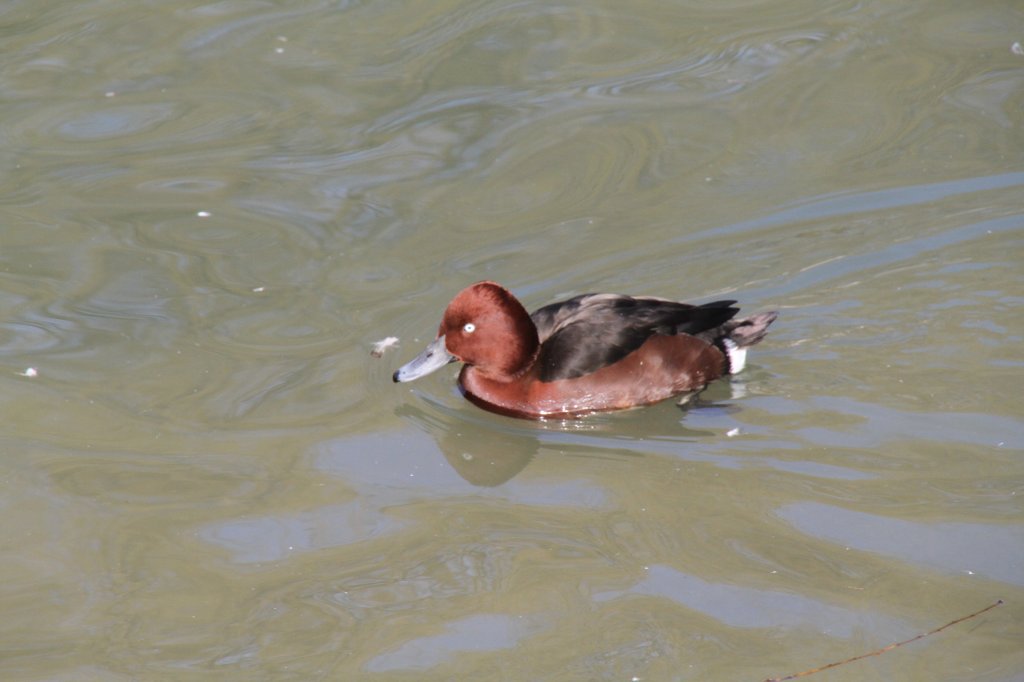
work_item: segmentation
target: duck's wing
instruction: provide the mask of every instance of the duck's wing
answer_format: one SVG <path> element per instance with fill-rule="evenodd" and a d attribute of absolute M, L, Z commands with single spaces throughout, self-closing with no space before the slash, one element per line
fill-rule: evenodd
<path fill-rule="evenodd" d="M 613 294 L 585 294 L 563 302 L 547 305 L 530 315 L 537 327 L 541 346 L 539 361 L 541 381 L 551 381 L 584 376 L 616 362 L 638 348 L 651 336 L 656 334 L 667 335 L 688 334 L 696 336 L 718 328 L 738 312 L 732 300 L 715 301 L 697 306 L 653 297 L 635 297 Z"/>
<path fill-rule="evenodd" d="M 590 293 L 577 296 L 567 300 L 547 305 L 533 312 L 530 316 L 537 329 L 539 342 L 543 344 L 553 333 L 562 327 L 575 316 L 584 310 L 595 304 L 596 300 L 610 295 L 596 294 Z"/>

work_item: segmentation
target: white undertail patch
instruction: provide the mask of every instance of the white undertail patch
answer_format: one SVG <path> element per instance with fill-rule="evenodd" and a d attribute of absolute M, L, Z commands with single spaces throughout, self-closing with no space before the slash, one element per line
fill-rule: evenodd
<path fill-rule="evenodd" d="M 739 346 L 732 340 L 725 337 L 722 341 L 727 354 L 729 362 L 730 374 L 735 374 L 740 372 L 744 369 L 746 361 L 747 348 Z"/>

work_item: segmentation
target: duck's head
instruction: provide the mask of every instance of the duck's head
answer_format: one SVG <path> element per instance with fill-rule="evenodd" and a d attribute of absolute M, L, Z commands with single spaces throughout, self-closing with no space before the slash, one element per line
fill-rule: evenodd
<path fill-rule="evenodd" d="M 522 304 L 507 289 L 494 282 L 482 281 L 468 287 L 455 296 L 446 309 L 435 340 L 414 359 L 397 370 L 392 377 L 395 382 L 411 381 L 430 373 L 454 361 L 461 361 L 473 367 L 482 375 L 495 380 L 511 380 L 529 368 L 537 355 L 539 345 L 536 327 Z"/>

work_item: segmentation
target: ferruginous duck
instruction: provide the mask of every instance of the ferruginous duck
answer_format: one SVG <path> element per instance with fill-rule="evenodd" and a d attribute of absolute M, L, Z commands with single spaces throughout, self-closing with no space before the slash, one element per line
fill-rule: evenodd
<path fill-rule="evenodd" d="M 424 351 L 393 374 L 394 382 L 412 381 L 457 360 L 465 363 L 457 380 L 466 398 L 484 409 L 521 418 L 565 418 L 650 404 L 681 394 L 693 395 L 721 376 L 740 372 L 745 365 L 747 349 L 762 340 L 778 313 L 766 312 L 735 319 L 739 310 L 730 299 L 695 305 L 658 298 L 607 294 L 585 294 L 547 305 L 530 314 L 511 292 L 493 281 L 475 283 L 458 293 L 445 310 L 437 337 Z"/>

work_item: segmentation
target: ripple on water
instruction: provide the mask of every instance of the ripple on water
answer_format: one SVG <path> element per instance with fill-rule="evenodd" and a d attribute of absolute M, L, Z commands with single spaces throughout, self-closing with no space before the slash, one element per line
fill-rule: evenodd
<path fill-rule="evenodd" d="M 232 519 L 211 524 L 199 531 L 200 537 L 205 541 L 223 548 L 231 553 L 232 561 L 242 564 L 260 564 L 280 561 L 305 553 L 320 549 L 335 548 L 362 542 L 370 542 L 383 536 L 399 532 L 408 524 L 383 512 L 377 505 L 360 500 L 344 505 L 321 506 L 312 511 L 253 518 Z"/>
<path fill-rule="evenodd" d="M 1006 128 L 1010 128 L 1021 123 L 1021 94 L 1024 90 L 1024 74 L 1021 67 L 1013 69 L 996 70 L 972 77 L 950 92 L 947 96 L 954 105 L 972 110 L 986 119 L 991 120 Z M 976 151 L 984 151 L 976 148 L 983 143 L 976 134 L 974 141 Z M 961 130 L 961 136 L 967 138 L 966 133 Z M 1024 60 L 1020 60 L 1023 68 Z"/>
<path fill-rule="evenodd" d="M 876 630 L 880 627 L 895 630 L 900 621 L 837 606 L 817 599 L 780 590 L 766 590 L 723 583 L 711 582 L 664 565 L 651 565 L 643 579 L 625 591 L 608 592 L 595 595 L 596 603 L 619 599 L 631 595 L 644 595 L 662 597 L 703 613 L 732 627 L 748 628 L 793 627 L 815 627 L 841 637 L 850 637 L 861 628 Z"/>
<path fill-rule="evenodd" d="M 151 104 L 149 105 L 127 105 L 106 107 L 101 111 L 86 112 L 74 115 L 56 124 L 56 130 L 64 139 L 86 141 L 134 135 L 149 131 L 181 114 L 181 107 L 169 104 Z"/>
<path fill-rule="evenodd" d="M 280 105 L 275 98 L 259 94 L 220 91 L 213 93 L 192 90 L 170 94 L 135 93 L 106 97 L 94 95 L 56 103 L 41 110 L 37 107 L 25 107 L 22 114 L 10 113 L 0 124 L 0 132 L 15 149 L 30 145 L 35 154 L 59 154 L 64 162 L 86 154 L 95 155 L 98 148 L 113 151 L 110 145 L 131 145 L 117 148 L 121 159 L 159 153 L 164 161 L 172 161 L 183 153 L 209 152 L 213 148 L 228 148 L 247 136 L 261 134 L 271 115 Z"/>
<path fill-rule="evenodd" d="M 1024 529 L 1018 525 L 951 522 L 925 522 L 896 518 L 841 508 L 816 502 L 798 502 L 779 508 L 776 514 L 802 532 L 850 548 L 884 555 L 941 572 L 965 575 L 978 575 L 1017 586 L 1024 586 Z"/>
<path fill-rule="evenodd" d="M 364 669 L 372 673 L 396 671 L 421 671 L 439 666 L 461 653 L 471 653 L 482 654 L 515 647 L 521 640 L 540 634 L 551 625 L 541 617 L 525 618 L 518 615 L 492 613 L 475 615 L 445 623 L 443 633 L 410 639 L 399 646 L 375 656 L 365 664 Z"/>
<path fill-rule="evenodd" d="M 157 507 L 167 510 L 192 510 L 203 507 L 216 508 L 223 506 L 224 500 L 245 498 L 257 494 L 266 487 L 259 476 L 252 475 L 258 468 L 235 459 L 230 466 L 212 459 L 205 461 L 192 457 L 150 455 L 144 459 L 126 455 L 90 452 L 73 458 L 52 458 L 40 461 L 50 480 L 66 493 L 104 507 L 131 510 L 141 507 L 151 511 Z"/>

